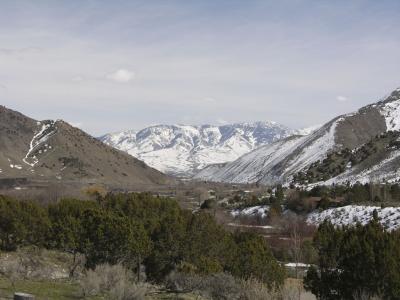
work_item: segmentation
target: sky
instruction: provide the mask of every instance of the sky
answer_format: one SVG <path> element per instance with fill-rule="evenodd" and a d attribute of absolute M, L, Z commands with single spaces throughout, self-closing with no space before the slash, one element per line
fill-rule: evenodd
<path fill-rule="evenodd" d="M 364 105 L 378 100 L 400 85 L 400 1 L 318 1 L 194 0 L 96 1 L 90 0 L 40 1 L 0 0 L 0 104 L 19 111 L 36 119 L 63 119 L 96 136 L 109 132 L 131 129 L 140 129 L 153 124 L 220 124 L 271 120 L 295 128 L 321 124 L 338 115 L 353 111 Z"/>

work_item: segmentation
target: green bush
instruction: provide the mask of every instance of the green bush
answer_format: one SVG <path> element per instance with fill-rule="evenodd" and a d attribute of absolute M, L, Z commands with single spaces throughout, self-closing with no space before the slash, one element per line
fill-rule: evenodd
<path fill-rule="evenodd" d="M 372 222 L 365 226 L 358 225 L 353 227 L 336 228 L 328 222 L 321 224 L 315 237 L 314 243 L 319 255 L 318 268 L 313 267 L 309 270 L 305 279 L 305 287 L 321 299 L 355 299 L 354 296 L 357 291 L 373 296 L 381 296 L 385 299 L 399 299 L 400 291 L 400 237 L 398 232 L 386 232 L 375 218 Z"/>
<path fill-rule="evenodd" d="M 182 264 L 190 265 L 195 273 L 205 275 L 219 274 L 225 272 L 232 272 L 235 276 L 244 278 L 255 277 L 269 284 L 282 284 L 284 273 L 273 256 L 265 240 L 255 235 L 244 233 L 232 234 L 216 223 L 215 219 L 205 212 L 193 213 L 181 209 L 176 201 L 169 199 L 154 198 L 149 193 L 142 194 L 110 194 L 97 201 L 82 201 L 71 199 L 66 199 L 48 206 L 41 206 L 32 202 L 24 202 L 5 197 L 0 197 L 0 250 L 10 251 L 25 245 L 36 245 L 72 253 L 74 258 L 84 257 L 87 269 L 95 269 L 98 264 L 115 265 L 121 263 L 140 278 L 143 265 L 149 280 L 161 282 L 169 273 Z"/>

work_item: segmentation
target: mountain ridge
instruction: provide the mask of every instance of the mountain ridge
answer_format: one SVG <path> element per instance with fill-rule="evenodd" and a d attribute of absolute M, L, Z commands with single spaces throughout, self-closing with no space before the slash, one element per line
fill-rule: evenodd
<path fill-rule="evenodd" d="M 231 161 L 256 148 L 288 136 L 292 135 L 295 131 L 285 126 L 272 121 L 259 121 L 254 123 L 249 122 L 237 123 L 216 126 L 212 125 L 167 125 L 163 124 L 150 126 L 141 130 L 130 130 L 103 135 L 99 139 L 105 143 L 141 159 L 151 166 L 157 169 L 169 174 L 187 177 L 192 175 L 207 165 Z"/>
<path fill-rule="evenodd" d="M 167 183 L 170 179 L 160 172 L 149 167 L 142 162 L 122 152 L 102 143 L 83 131 L 61 120 L 51 120 L 37 121 L 18 112 L 1 106 L 0 111 L 0 179 L 24 178 L 28 180 L 39 180 L 51 183 L 76 182 L 84 184 L 102 184 L 117 187 L 127 187 L 138 184 L 160 184 Z"/>
<path fill-rule="evenodd" d="M 194 178 L 203 180 L 242 183 L 252 183 L 256 182 L 265 184 L 284 183 L 291 182 L 295 174 L 306 171 L 311 164 L 325 160 L 329 153 L 345 149 L 354 150 L 368 142 L 376 136 L 391 130 L 400 130 L 400 89 L 396 89 L 385 98 L 375 103 L 370 104 L 361 108 L 355 112 L 336 117 L 308 136 L 293 136 L 259 148 L 219 168 L 215 166 L 207 168 L 196 174 Z M 346 170 L 348 177 L 341 174 L 336 179 L 332 178 L 326 184 L 331 184 L 339 180 L 342 184 L 355 178 L 363 179 L 355 176 L 372 167 L 372 165 L 364 165 L 362 170 L 360 165 L 351 169 L 354 172 L 350 174 L 350 170 Z M 393 163 L 385 172 L 390 169 L 392 176 L 383 176 L 384 170 L 375 170 L 374 178 L 397 180 L 398 174 L 396 164 L 397 160 L 393 157 Z M 379 160 L 373 163 L 379 164 Z"/>

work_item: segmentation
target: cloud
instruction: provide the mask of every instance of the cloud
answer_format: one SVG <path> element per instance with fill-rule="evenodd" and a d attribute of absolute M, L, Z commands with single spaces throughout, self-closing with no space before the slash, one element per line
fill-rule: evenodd
<path fill-rule="evenodd" d="M 348 101 L 348 98 L 344 96 L 338 96 L 337 95 L 336 100 L 340 102 L 344 102 Z"/>
<path fill-rule="evenodd" d="M 229 123 L 229 122 L 221 118 L 218 118 L 216 121 L 218 125 L 225 125 Z"/>
<path fill-rule="evenodd" d="M 83 125 L 83 123 L 81 122 L 70 122 L 70 125 L 74 127 L 82 129 Z"/>
<path fill-rule="evenodd" d="M 85 80 L 85 78 L 83 77 L 84 76 L 78 75 L 72 78 L 73 83 L 74 82 L 81 82 Z"/>
<path fill-rule="evenodd" d="M 115 82 L 126 83 L 130 81 L 134 78 L 135 75 L 134 72 L 129 71 L 125 69 L 119 69 L 114 72 L 107 75 L 106 76 L 107 79 L 115 81 Z"/>
<path fill-rule="evenodd" d="M 204 100 L 202 101 L 207 102 L 216 102 L 216 99 L 211 97 L 206 97 L 202 99 Z"/>
<path fill-rule="evenodd" d="M 130 0 L 116 6 L 106 1 L 86 1 L 79 8 L 79 13 L 75 14 L 76 6 L 72 1 L 55 2 L 41 1 L 36 5 L 27 5 L 19 1 L 0 1 L 0 82 L 7 84 L 7 90 L 0 88 L 1 102 L 39 119 L 55 116 L 68 120 L 84 120 L 84 129 L 96 135 L 111 131 L 143 127 L 150 123 L 178 123 L 213 124 L 220 117 L 229 121 L 273 120 L 294 128 L 309 125 L 309 121 L 322 124 L 334 117 L 371 102 L 398 85 L 398 66 L 392 62 L 400 61 L 400 40 L 393 37 L 400 35 L 399 1 L 382 1 L 369 5 L 351 2 L 310 5 L 305 1 L 252 1 L 232 1 L 233 5 L 224 5 L 222 1 L 186 1 L 182 4 L 175 1 L 147 1 L 142 6 Z M 346 95 L 347 103 L 337 99 L 338 95 Z M 321 99 L 330 99 L 329 110 Z M 378 9 L 384 18 L 376 18 Z M 375 74 L 386 74 L 380 77 Z"/>
<path fill-rule="evenodd" d="M 25 47 L 23 48 L 0 48 L 0 55 L 14 55 L 36 53 L 42 52 L 43 50 L 42 48 L 36 47 Z"/>

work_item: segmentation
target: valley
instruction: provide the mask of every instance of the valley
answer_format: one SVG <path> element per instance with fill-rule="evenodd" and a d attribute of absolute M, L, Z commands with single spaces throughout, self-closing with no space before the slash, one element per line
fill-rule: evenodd
<path fill-rule="evenodd" d="M 400 1 L 323 1 L 213 0 L 191 1 L 140 0 L 100 1 L 59 1 L 0 0 L 0 299 L 29 300 L 400 300 L 400 92 L 398 71 L 400 62 Z"/>
<path fill-rule="evenodd" d="M 221 127 L 158 126 L 140 131 L 105 136 L 99 140 L 61 120 L 37 121 L 4 107 L 1 108 L 0 187 L 0 217 L 14 227 L 0 226 L 1 249 L 13 255 L 25 247 L 34 247 L 30 251 L 56 251 L 57 255 L 74 254 L 71 268 L 83 268 L 78 278 L 72 277 L 71 273 L 53 283 L 51 278 L 34 279 L 19 272 L 26 281 L 12 279 L 23 263 L 40 265 L 44 272 L 54 267 L 47 262 L 50 252 L 33 263 L 23 251 L 21 263 L 0 262 L 0 292 L 8 293 L 7 280 L 20 289 L 42 296 L 41 287 L 59 294 L 43 293 L 44 297 L 51 295 L 57 299 L 66 299 L 72 296 L 96 300 L 99 295 L 110 297 L 116 293 L 112 286 L 99 283 L 97 287 L 88 286 L 89 282 L 105 280 L 103 272 L 121 272 L 120 283 L 128 286 L 143 299 L 166 299 L 175 293 L 187 298 L 219 299 L 223 297 L 241 297 L 251 300 L 260 288 L 271 299 L 280 299 L 294 293 L 305 299 L 313 299 L 322 291 L 313 282 L 326 280 L 313 273 L 315 269 L 323 270 L 321 259 L 327 255 L 318 245 L 320 236 L 355 234 L 362 237 L 364 228 L 371 228 L 395 240 L 400 223 L 400 190 L 397 159 L 399 133 L 395 129 L 397 104 L 400 94 L 398 89 L 383 101 L 362 108 L 357 112 L 338 117 L 304 136 L 273 123 L 238 124 Z M 164 174 L 133 156 L 143 157 L 144 152 L 164 163 L 150 162 L 158 168 L 167 168 L 169 175 Z M 267 287 L 268 282 L 276 282 L 280 287 L 277 291 Z M 336 256 L 334 266 L 349 267 Z M 132 244 L 123 247 L 126 236 L 131 238 Z M 168 160 L 164 154 L 173 151 L 172 160 Z M 76 255 L 83 258 L 79 265 L 75 265 Z M 172 170 L 167 164 L 181 168 Z M 220 295 L 222 286 L 228 289 Z M 254 252 L 250 250 L 254 245 L 258 250 Z M 386 251 L 397 251 L 387 246 Z M 10 234 L 19 238 L 9 239 Z M 131 268 L 125 269 L 128 261 Z M 101 140 L 118 148 L 104 144 Z M 225 247 L 237 249 L 227 251 Z"/>

